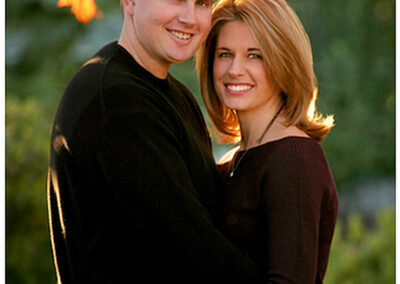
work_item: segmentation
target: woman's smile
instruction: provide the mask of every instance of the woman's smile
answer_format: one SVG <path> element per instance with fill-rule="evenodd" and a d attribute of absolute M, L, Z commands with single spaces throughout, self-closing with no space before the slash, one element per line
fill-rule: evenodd
<path fill-rule="evenodd" d="M 225 83 L 226 92 L 227 92 L 232 95 L 241 95 L 246 93 L 253 89 L 254 85 L 249 84 L 237 83 Z"/>
<path fill-rule="evenodd" d="M 278 97 L 271 84 L 268 78 L 266 66 L 262 58 L 261 51 L 248 26 L 242 22 L 237 21 L 228 23 L 223 26 L 217 39 L 213 68 L 213 79 L 216 92 L 219 98 L 226 106 L 239 112 L 253 110 L 261 107 L 265 107 L 273 96 Z"/>

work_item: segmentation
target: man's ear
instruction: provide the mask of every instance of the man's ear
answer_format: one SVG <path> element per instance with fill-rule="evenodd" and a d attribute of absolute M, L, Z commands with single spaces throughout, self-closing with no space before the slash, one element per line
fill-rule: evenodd
<path fill-rule="evenodd" d="M 122 0 L 124 7 L 127 13 L 131 16 L 135 13 L 134 12 L 135 0 Z"/>

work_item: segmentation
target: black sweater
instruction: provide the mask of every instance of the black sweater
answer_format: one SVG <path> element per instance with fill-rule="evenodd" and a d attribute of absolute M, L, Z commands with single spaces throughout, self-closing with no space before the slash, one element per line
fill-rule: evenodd
<path fill-rule="evenodd" d="M 243 157 L 244 151 L 237 152 L 235 156 L 236 168 L 233 177 L 229 177 L 232 167 L 232 159 L 220 165 L 226 190 L 225 193 L 223 211 L 223 231 L 239 247 L 248 251 L 252 257 L 260 267 L 260 271 L 264 274 L 265 283 L 292 283 L 305 284 L 322 283 L 327 267 L 330 248 L 338 210 L 338 199 L 335 184 L 325 155 L 320 145 L 315 139 L 302 137 L 289 137 L 270 142 L 251 149 Z"/>
<path fill-rule="evenodd" d="M 62 98 L 55 118 L 51 140 L 51 154 L 48 189 L 51 236 L 55 263 L 59 280 L 63 283 L 148 283 L 171 280 L 180 283 L 198 282 L 213 279 L 223 281 L 244 282 L 253 281 L 257 273 L 255 264 L 228 241 L 214 226 L 219 175 L 212 156 L 210 139 L 200 111 L 191 93 L 170 74 L 166 80 L 158 79 L 141 67 L 126 50 L 114 42 L 106 46 L 82 67 L 69 83 Z"/>

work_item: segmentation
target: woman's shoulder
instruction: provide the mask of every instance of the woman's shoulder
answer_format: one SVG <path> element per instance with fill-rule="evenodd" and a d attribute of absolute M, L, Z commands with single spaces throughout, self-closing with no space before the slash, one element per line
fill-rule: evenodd
<path fill-rule="evenodd" d="M 324 152 L 319 142 L 315 139 L 310 137 L 298 136 L 289 136 L 273 141 L 269 142 L 270 149 L 272 153 L 274 153 L 279 156 L 286 156 L 289 158 L 297 159 L 302 158 L 310 158 L 314 156 L 320 156 L 320 155 L 324 156 Z"/>
<path fill-rule="evenodd" d="M 241 146 L 237 146 L 232 149 L 228 151 L 221 157 L 217 163 L 218 166 L 223 165 L 228 163 L 231 162 L 236 153 L 239 151 L 240 147 Z"/>
<path fill-rule="evenodd" d="M 269 161 L 267 165 L 270 171 L 277 171 L 283 173 L 285 172 L 289 174 L 300 175 L 319 173 L 325 172 L 330 173 L 330 168 L 326 156 L 319 142 L 313 138 L 305 137 L 289 136 L 269 143 Z"/>
<path fill-rule="evenodd" d="M 334 179 L 327 159 L 323 150 L 319 142 L 313 138 L 297 137 L 288 137 L 275 142 L 276 151 L 272 151 L 271 158 L 268 164 L 266 164 L 268 176 L 273 181 L 278 184 L 278 189 L 287 188 L 302 188 L 301 192 L 309 196 L 330 196 L 336 192 Z"/>

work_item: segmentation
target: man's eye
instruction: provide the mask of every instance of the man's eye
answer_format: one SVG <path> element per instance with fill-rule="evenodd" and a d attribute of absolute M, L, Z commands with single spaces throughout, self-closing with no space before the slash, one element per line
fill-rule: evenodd
<path fill-rule="evenodd" d="M 211 1 L 197 1 L 197 4 L 200 6 L 206 7 L 209 6 Z"/>

